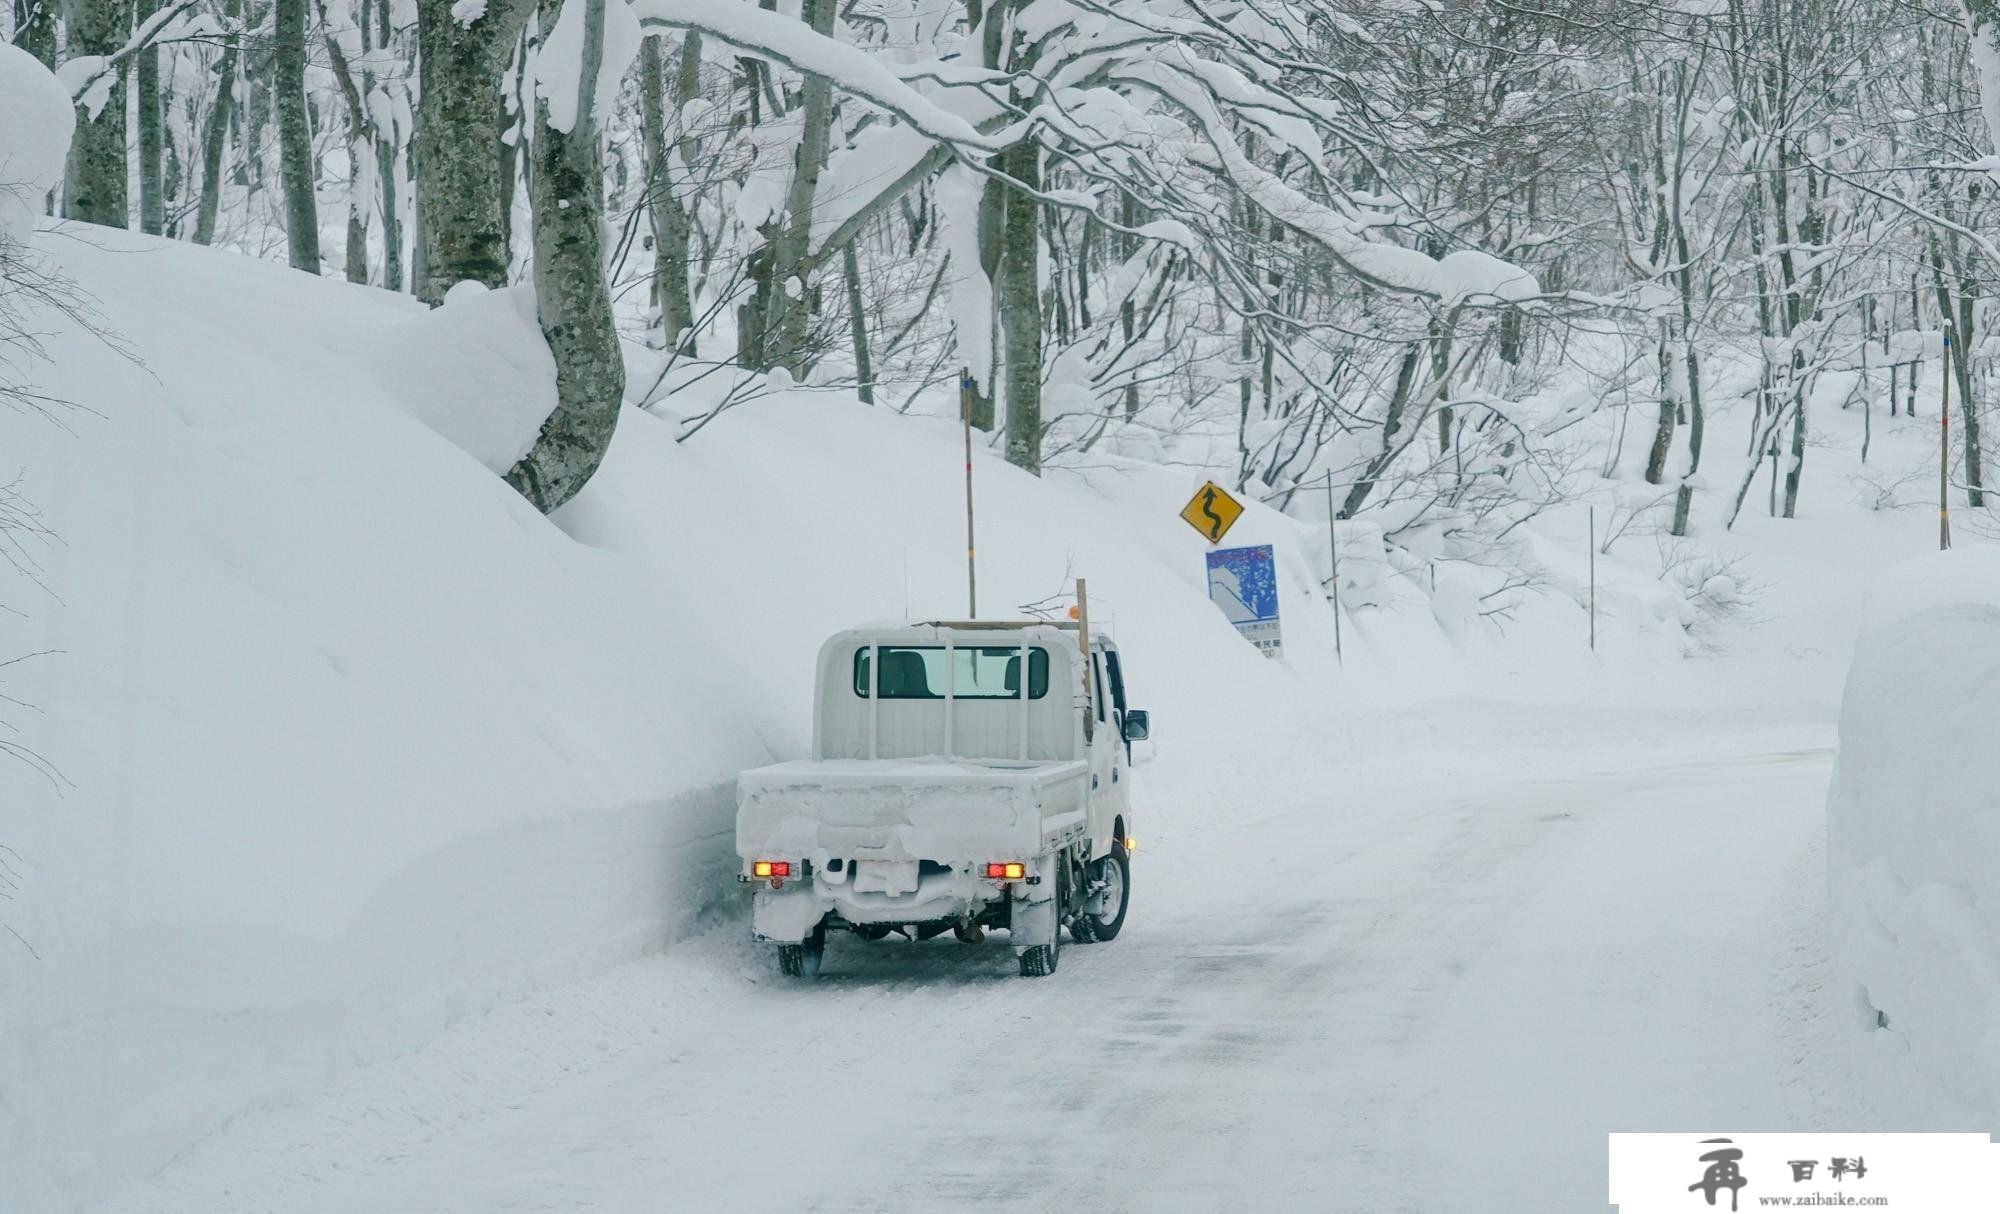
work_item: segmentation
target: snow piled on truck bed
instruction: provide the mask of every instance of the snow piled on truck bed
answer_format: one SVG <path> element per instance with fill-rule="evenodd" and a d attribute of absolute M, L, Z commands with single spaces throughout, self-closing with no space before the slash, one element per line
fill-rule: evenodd
<path fill-rule="evenodd" d="M 1860 1030 L 1880 1032 L 1956 1101 L 1989 1114 L 2000 1113 L 2000 752 L 1994 748 L 1995 722 L 2000 719 L 2000 552 L 1986 549 L 1939 554 L 1898 567 L 1879 578 L 1849 678 L 1841 720 L 1839 757 L 1829 804 L 1829 903 L 1844 1000 Z"/>

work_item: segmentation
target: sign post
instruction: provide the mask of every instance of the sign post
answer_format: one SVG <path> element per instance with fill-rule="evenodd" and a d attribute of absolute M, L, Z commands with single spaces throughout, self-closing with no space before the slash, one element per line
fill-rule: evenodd
<path fill-rule="evenodd" d="M 1940 415 L 1940 464 L 1939 469 L 1940 507 L 1940 551 L 1952 548 L 1949 515 L 1950 412 L 1951 400 L 1953 344 L 1950 320 L 1947 316 L 1943 339 L 1942 372 L 1942 405 Z"/>
<path fill-rule="evenodd" d="M 1334 621 L 1334 633 L 1337 663 L 1344 665 L 1341 622 L 1341 603 L 1338 561 L 1337 515 L 1334 508 L 1333 475 L 1330 469 L 1326 475 L 1327 506 L 1329 514 L 1329 534 L 1331 569 L 1331 593 Z"/>

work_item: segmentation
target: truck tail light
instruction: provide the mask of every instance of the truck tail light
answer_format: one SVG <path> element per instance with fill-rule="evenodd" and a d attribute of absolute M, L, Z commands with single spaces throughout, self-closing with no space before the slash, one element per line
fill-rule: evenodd
<path fill-rule="evenodd" d="M 1026 876 L 1025 865 L 1020 862 L 991 862 L 986 865 L 985 873 L 988 879 L 1003 880 L 1021 880 Z"/>
<path fill-rule="evenodd" d="M 791 875 L 792 867 L 790 861 L 778 861 L 760 860 L 754 862 L 752 868 L 753 876 L 760 879 L 787 878 Z"/>

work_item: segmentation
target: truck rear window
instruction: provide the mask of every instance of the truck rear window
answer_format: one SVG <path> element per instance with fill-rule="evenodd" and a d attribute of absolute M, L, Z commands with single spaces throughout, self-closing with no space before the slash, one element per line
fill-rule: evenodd
<path fill-rule="evenodd" d="M 1022 651 L 1019 647 L 959 647 L 949 651 L 941 646 L 885 646 L 880 648 L 883 664 L 880 692 L 883 699 L 943 699 L 948 685 L 954 699 L 1007 699 L 1020 697 L 1020 670 Z M 1029 647 L 1028 698 L 1039 699 L 1048 693 L 1049 659 L 1045 648 Z M 854 663 L 854 691 L 858 697 L 869 698 L 871 685 L 871 648 L 863 647 L 856 652 Z"/>

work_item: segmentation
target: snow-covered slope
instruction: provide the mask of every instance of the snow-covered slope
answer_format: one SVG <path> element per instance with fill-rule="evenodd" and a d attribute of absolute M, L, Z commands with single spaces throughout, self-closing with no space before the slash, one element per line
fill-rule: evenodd
<path fill-rule="evenodd" d="M 0 770 L 0 1166 L 10 1210 L 67 1209 L 155 1167 L 238 1112 L 318 1087 L 337 1071 L 414 1049 L 468 1014 L 666 944 L 727 897 L 727 782 L 742 768 L 805 750 L 813 654 L 828 631 L 861 621 L 963 614 L 962 456 L 956 427 L 810 391 L 781 392 L 731 411 L 682 444 L 672 418 L 629 409 L 600 477 L 553 521 L 540 518 L 499 481 L 552 400 L 552 375 L 524 293 L 459 291 L 443 310 L 186 245 L 67 224 L 38 234 L 34 247 L 95 297 L 109 341 L 53 320 L 43 388 L 76 404 L 57 420 L 0 412 L 0 441 L 51 534 L 25 542 L 39 569 L 0 571 L 0 658 L 40 654 L 0 671 L 0 716 L 64 775 L 59 786 L 14 763 Z M 1549 582 L 1504 621 L 1418 563 L 1393 574 L 1367 564 L 1365 526 L 1345 536 L 1346 665 L 1336 665 L 1331 614 L 1318 596 L 1326 532 L 1255 506 L 1229 540 L 1279 545 L 1286 658 L 1269 663 L 1247 647 L 1206 600 L 1201 539 L 1175 517 L 1202 474 L 1103 457 L 1035 480 L 980 452 L 980 602 L 987 615 L 1050 599 L 1088 576 L 1094 615 L 1118 634 L 1137 703 L 1154 711 L 1158 754 L 1141 775 L 1205 818 L 1269 821 L 1270 769 L 1286 756 L 1442 750 L 1475 719 L 1483 746 L 1537 728 L 1512 706 L 1586 702 L 1596 725 L 1643 740 L 1661 702 L 1812 718 L 1851 629 L 1847 567 L 1923 531 L 1924 519 L 1823 510 L 1794 525 L 1749 520 L 1734 547 L 1773 555 L 1780 644 L 1743 646 L 1728 668 L 1687 660 L 1681 591 L 1661 581 L 1659 553 L 1634 539 L 1599 559 L 1600 651 L 1589 651 L 1584 508 L 1555 509 L 1531 528 Z M 1490 697 L 1508 710 L 1385 712 L 1443 697 Z M 1189 824 L 1156 816 L 1146 831 L 1169 842 Z M 1844 493 L 1832 473 L 1810 491 Z"/>
<path fill-rule="evenodd" d="M 436 314 L 398 298 L 176 243 L 70 225 L 38 236 L 36 246 L 94 296 L 119 349 L 70 327 L 52 335 L 45 388 L 76 403 L 60 421 L 0 413 L 0 438 L 53 537 L 32 547 L 40 581 L 0 570 L 0 656 L 42 654 L 5 670 L 6 715 L 66 779 L 58 788 L 22 765 L 0 764 L 0 833 L 13 897 L 0 908 L 0 1163 L 12 1209 L 60 1208 L 156 1165 L 246 1106 L 312 1087 L 341 1066 L 410 1048 L 469 1010 L 663 944 L 725 888 L 727 783 L 739 769 L 804 750 L 813 652 L 828 631 L 866 619 L 963 613 L 958 434 L 818 394 L 779 398 L 735 411 L 684 445 L 661 418 L 630 411 L 600 479 L 552 525 L 492 474 L 514 458 L 553 394 L 545 353 L 516 292 L 462 296 Z M 1139 469 L 1035 480 L 981 454 L 982 602 L 989 614 L 1056 594 L 1079 573 L 1130 657 L 1135 694 L 1158 711 L 1162 736 L 1200 734 L 1221 755 L 1258 730 L 1300 728 L 1285 703 L 1332 668 L 1332 640 L 1303 559 L 1288 548 L 1283 607 L 1295 624 L 1284 667 L 1258 658 L 1206 602 L 1199 539 L 1173 517 L 1192 485 L 1186 475 Z M 1231 537 L 1291 543 L 1296 525 L 1260 509 Z"/>
<path fill-rule="evenodd" d="M 2000 551 L 1943 553 L 1899 567 L 1878 580 L 1847 688 L 1840 729 L 1840 751 L 1829 807 L 1829 902 L 1846 1007 L 1861 1030 L 1880 1030 L 1907 1052 L 1908 1059 L 1955 1099 L 1990 1116 L 2000 1112 L 2000 805 L 2000 761 L 1993 749 L 1994 722 L 2000 710 Z"/>

